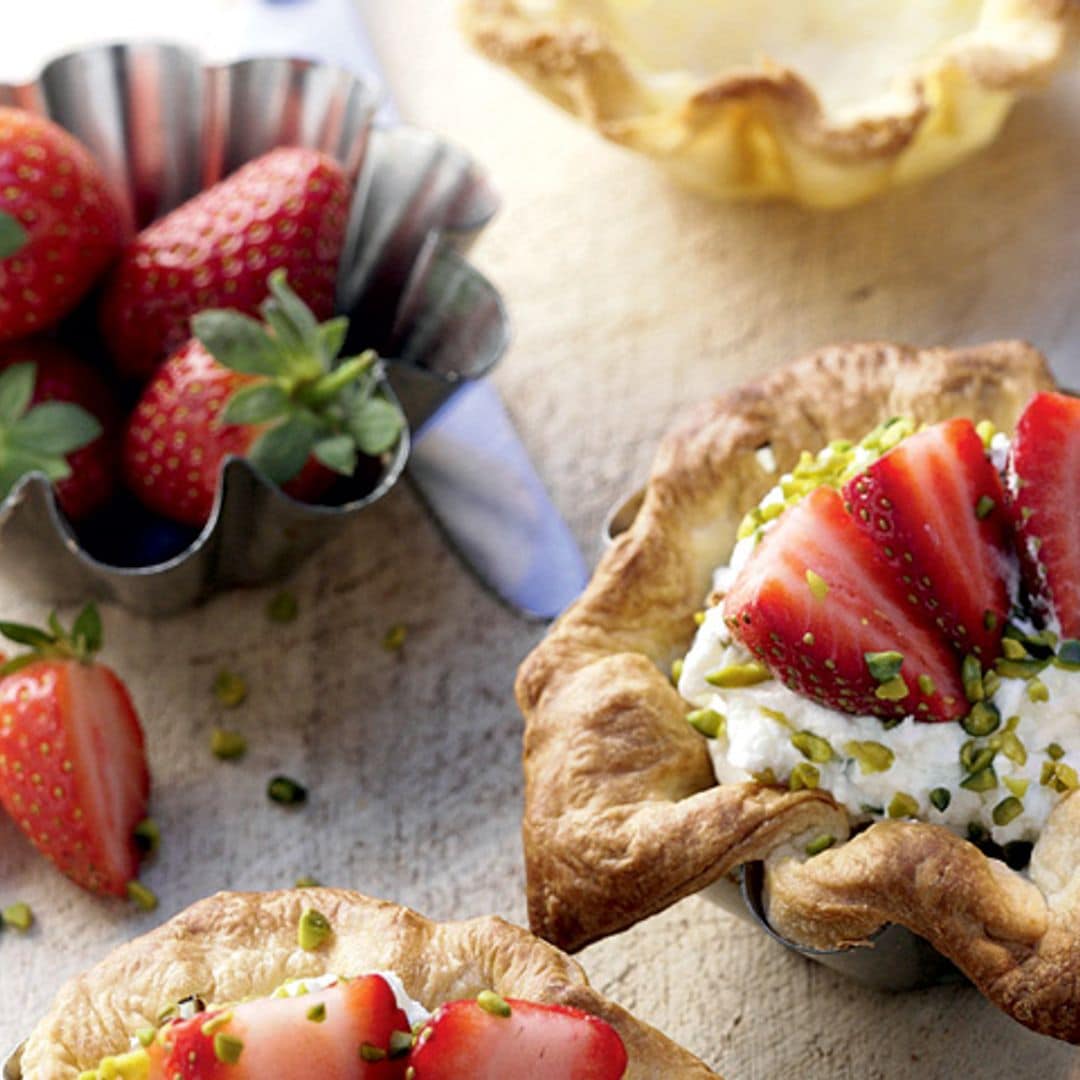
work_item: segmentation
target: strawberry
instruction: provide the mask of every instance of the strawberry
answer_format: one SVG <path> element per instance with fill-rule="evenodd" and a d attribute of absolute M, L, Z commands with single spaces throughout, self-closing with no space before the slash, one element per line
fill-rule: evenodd
<path fill-rule="evenodd" d="M 311 312 L 286 285 L 283 270 L 270 275 L 271 296 L 261 305 L 266 325 L 235 311 L 202 311 L 192 322 L 197 338 L 187 343 L 162 366 L 146 389 L 128 424 L 123 453 L 124 475 L 132 491 L 147 507 L 173 520 L 198 527 L 212 514 L 223 463 L 230 456 L 244 456 L 295 499 L 314 501 L 324 495 L 337 476 L 352 476 L 360 453 L 376 456 L 396 445 L 404 423 L 398 408 L 377 394 L 375 355 L 370 353 L 336 363 L 347 329 L 347 320 L 338 318 L 320 326 Z"/>
<path fill-rule="evenodd" d="M 121 896 L 129 891 L 138 870 L 138 849 L 133 833 L 145 816 L 150 787 L 141 726 L 127 690 L 114 672 L 93 658 L 101 643 L 101 623 L 95 607 L 87 605 L 67 633 L 52 616 L 47 631 L 14 623 L 0 623 L 0 634 L 32 650 L 4 663 L 0 680 L 0 802 L 36 846 L 76 883 L 93 892 Z"/>
<path fill-rule="evenodd" d="M 441 1006 L 419 1033 L 410 1061 L 414 1080 L 554 1080 L 617 1080 L 624 1076 L 629 1059 L 619 1034 L 605 1021 L 572 1007 L 502 999 L 487 991 L 480 999 L 456 1001 Z"/>
<path fill-rule="evenodd" d="M 1013 479 L 1011 501 L 1023 575 L 1029 593 L 1048 614 L 1056 618 L 1064 638 L 1080 638 L 1080 454 L 1080 400 L 1062 394 L 1042 392 L 1033 397 L 1018 420 L 1010 453 L 1010 472 Z"/>
<path fill-rule="evenodd" d="M 408 1063 L 405 1058 L 411 1041 L 409 1024 L 388 983 L 380 975 L 368 975 L 295 997 L 265 998 L 243 1003 L 226 1012 L 208 1012 L 168 1024 L 149 1047 L 149 1080 L 266 1080 L 303 1080 L 316 1076 L 325 1080 L 404 1080 Z"/>
<path fill-rule="evenodd" d="M 837 490 L 823 486 L 783 513 L 759 543 L 724 599 L 725 619 L 734 635 L 785 685 L 825 706 L 846 712 L 894 718 L 912 714 L 933 722 L 956 719 L 968 711 L 958 661 L 944 635 L 933 624 L 925 625 L 920 607 L 911 603 L 884 556 L 846 510 Z"/>
<path fill-rule="evenodd" d="M 47 119 L 19 109 L 0 107 L 0 343 L 28 336 L 52 326 L 72 310 L 117 255 L 125 239 L 125 221 L 102 172 L 88 150 L 78 140 Z"/>
<path fill-rule="evenodd" d="M 44 339 L 33 339 L 0 348 L 0 498 L 7 494 L 23 474 L 39 469 L 54 481 L 59 504 L 72 521 L 83 520 L 110 500 L 116 487 L 118 468 L 118 413 L 110 391 L 96 370 L 60 344 Z M 58 407 L 54 404 L 42 409 L 43 403 L 63 403 Z"/>
<path fill-rule="evenodd" d="M 311 149 L 281 148 L 260 157 L 146 228 L 125 250 L 106 287 L 100 314 L 103 335 L 121 372 L 143 381 L 190 337 L 190 318 L 205 308 L 228 307 L 253 315 L 263 300 L 268 273 L 277 268 L 284 269 L 297 292 L 321 319 L 329 318 L 333 309 L 337 269 L 344 242 L 350 193 L 342 167 L 331 158 Z"/>
<path fill-rule="evenodd" d="M 881 551 L 909 597 L 950 640 L 961 655 L 974 654 L 987 668 L 999 654 L 1001 638 L 1010 608 L 1008 574 L 1012 559 L 1006 498 L 998 472 L 988 458 L 981 438 L 969 420 L 957 418 L 938 423 L 907 438 L 846 484 L 843 491 L 856 522 Z"/>

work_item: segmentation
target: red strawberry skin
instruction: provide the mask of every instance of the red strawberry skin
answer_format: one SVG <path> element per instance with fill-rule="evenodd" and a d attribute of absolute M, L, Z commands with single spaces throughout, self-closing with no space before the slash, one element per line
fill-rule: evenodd
<path fill-rule="evenodd" d="M 415 1080 L 566 1080 L 619 1080 L 624 1076 L 629 1059 L 619 1034 L 605 1021 L 571 1007 L 532 1003 L 510 999 L 511 1016 L 497 1016 L 482 1009 L 475 1001 L 455 1001 L 441 1007 L 421 1032 L 410 1059 Z"/>
<path fill-rule="evenodd" d="M 927 620 L 939 628 L 962 655 L 972 653 L 987 667 L 1000 653 L 1000 642 L 1010 606 L 1007 577 L 1012 561 L 1007 502 L 998 472 L 986 456 L 982 440 L 969 420 L 958 418 L 938 423 L 906 439 L 846 485 L 843 492 L 855 521 L 882 552 L 909 598 L 915 596 Z"/>
<path fill-rule="evenodd" d="M 1025 583 L 1031 595 L 1053 610 L 1065 638 L 1080 638 L 1080 400 L 1062 394 L 1043 392 L 1033 396 L 1018 421 L 1011 449 L 1010 470 L 1016 482 L 1010 497 Z"/>
<path fill-rule="evenodd" d="M 146 815 L 150 784 L 141 726 L 125 686 L 109 667 L 72 660 L 41 659 L 0 680 L 0 802 L 36 846 L 68 877 L 90 891 L 123 897 L 127 883 L 137 876 L 138 854 L 132 830 Z"/>
<path fill-rule="evenodd" d="M 24 248 L 0 262 L 0 343 L 26 337 L 51 327 L 71 311 L 119 253 L 127 236 L 123 215 L 99 166 L 81 143 L 53 122 L 20 109 L 0 107 L 0 210 L 16 218 L 30 236 Z"/>
<path fill-rule="evenodd" d="M 266 297 L 269 272 L 284 267 L 291 285 L 321 321 L 332 314 L 338 263 L 344 243 L 350 193 L 342 167 L 326 154 L 302 148 L 282 148 L 260 157 L 146 228 L 125 250 L 110 279 L 103 300 L 100 317 L 103 334 L 119 369 L 127 376 L 144 381 L 190 337 L 190 317 L 206 308 L 231 308 L 252 315 Z"/>
<path fill-rule="evenodd" d="M 119 410 L 110 390 L 96 369 L 63 346 L 48 339 L 31 339 L 0 348 L 0 372 L 14 364 L 31 363 L 36 364 L 36 378 L 32 406 L 47 401 L 63 401 L 79 405 L 102 422 L 103 434 L 92 443 L 67 455 L 73 475 L 55 484 L 57 499 L 71 521 L 80 521 L 103 507 L 115 494 L 119 471 Z"/>
<path fill-rule="evenodd" d="M 129 488 L 148 508 L 175 521 L 198 527 L 208 522 L 213 509 L 222 465 L 229 455 L 244 456 L 263 428 L 259 426 L 219 424 L 218 415 L 234 392 L 251 381 L 251 377 L 229 370 L 219 363 L 193 338 L 161 367 L 146 388 L 129 421 L 123 445 L 123 473 Z M 302 471 L 282 489 L 301 501 L 316 501 L 333 483 L 336 475 L 311 458 Z"/>
<path fill-rule="evenodd" d="M 946 638 L 923 619 L 920 606 L 911 604 L 883 555 L 846 510 L 841 495 L 831 488 L 819 488 L 782 514 L 773 528 L 764 536 L 724 600 L 725 619 L 734 635 L 789 688 L 827 707 L 850 713 L 895 718 L 911 714 L 928 721 L 955 720 L 969 710 L 959 675 L 959 663 Z M 900 674 L 908 688 L 907 695 L 895 701 L 877 696 L 879 685 L 867 667 L 866 653 L 897 651 L 904 657 Z M 828 591 L 818 596 L 808 581 L 808 571 L 820 577 Z M 933 681 L 932 693 L 919 688 L 920 674 Z"/>

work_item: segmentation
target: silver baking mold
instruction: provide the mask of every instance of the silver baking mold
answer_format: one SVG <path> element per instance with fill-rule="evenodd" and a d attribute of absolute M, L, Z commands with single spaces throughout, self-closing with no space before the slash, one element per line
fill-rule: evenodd
<path fill-rule="evenodd" d="M 464 260 L 464 251 L 499 205 L 485 175 L 465 153 L 430 134 L 405 127 L 378 129 L 372 123 L 379 95 L 374 82 L 328 65 L 293 58 L 252 59 L 226 65 L 207 65 L 191 50 L 163 44 L 117 44 L 74 52 L 50 62 L 32 84 L 0 85 L 0 104 L 16 105 L 50 116 L 90 146 L 140 228 L 242 164 L 279 145 L 301 145 L 321 149 L 341 161 L 355 186 L 353 211 L 338 280 L 337 308 L 354 320 L 349 346 L 377 348 L 386 359 L 384 392 L 399 400 L 414 431 L 467 380 L 483 376 L 498 362 L 509 340 L 505 310 L 493 286 Z M 118 566 L 94 556 L 65 518 L 44 475 L 29 475 L 0 505 L 0 558 L 19 568 L 20 584 L 43 601 L 60 605 L 97 597 L 148 615 L 170 615 L 222 588 L 263 583 L 282 576 L 361 511 L 372 507 L 395 485 L 409 457 L 408 434 L 385 461 L 369 492 L 338 505 L 311 505 L 292 500 L 240 459 L 226 462 L 212 518 L 179 552 L 152 565 Z M 120 518 L 104 528 L 126 529 Z"/>

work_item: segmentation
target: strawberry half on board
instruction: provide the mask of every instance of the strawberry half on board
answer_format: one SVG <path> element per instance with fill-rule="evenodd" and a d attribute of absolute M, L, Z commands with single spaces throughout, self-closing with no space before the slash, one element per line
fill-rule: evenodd
<path fill-rule="evenodd" d="M 304 148 L 279 148 L 253 161 L 143 230 L 124 252 L 107 285 L 100 312 L 101 331 L 121 373 L 144 382 L 167 357 L 188 341 L 192 316 L 206 308 L 229 308 L 253 315 L 266 295 L 266 278 L 275 268 L 284 270 L 296 292 L 322 320 L 332 315 L 339 259 L 344 245 L 350 197 L 348 182 L 340 165 L 326 154 Z"/>
<path fill-rule="evenodd" d="M 1011 501 L 1023 575 L 1029 593 L 1047 616 L 1057 620 L 1064 638 L 1080 639 L 1080 400 L 1063 394 L 1044 392 L 1033 397 L 1018 420 L 1010 452 Z"/>
<path fill-rule="evenodd" d="M 620 1036 L 607 1022 L 572 1007 L 506 999 L 487 991 L 476 1000 L 461 1000 L 442 1005 L 419 1032 L 410 1060 L 412 1080 L 571 1080 L 621 1080 L 627 1068 L 628 1056 Z"/>
<path fill-rule="evenodd" d="M 982 439 L 969 420 L 958 418 L 938 423 L 910 436 L 846 484 L 843 492 L 856 523 L 882 552 L 909 601 L 918 604 L 926 619 L 944 633 L 961 655 L 972 654 L 987 668 L 996 660 L 1010 605 L 1008 576 L 1013 565 L 1006 498 L 999 474 L 987 456 Z"/>
<path fill-rule="evenodd" d="M 841 496 L 834 488 L 820 487 L 785 511 L 764 535 L 724 599 L 725 619 L 733 635 L 786 686 L 826 707 L 849 713 L 898 718 L 911 714 L 928 721 L 956 720 L 968 711 L 958 660 L 945 636 L 909 597 L 883 554 L 847 511 Z"/>
<path fill-rule="evenodd" d="M 0 803 L 34 844 L 68 877 L 91 892 L 120 896 L 145 890 L 135 882 L 140 854 L 133 834 L 146 815 L 150 787 L 142 729 L 128 692 L 116 673 L 93 658 L 101 644 L 101 622 L 95 607 L 87 605 L 68 632 L 51 616 L 48 630 L 0 621 L 0 634 L 30 649 L 0 666 Z"/>
<path fill-rule="evenodd" d="M 21 109 L 0 107 L 0 343 L 30 336 L 51 327 L 72 310 L 121 250 L 127 231 L 121 211 L 97 162 L 80 142 L 53 122 Z"/>
<path fill-rule="evenodd" d="M 111 393 L 98 371 L 65 347 L 48 339 L 29 339 L 0 348 L 0 498 L 4 498 L 23 475 L 39 470 L 53 481 L 60 506 L 72 521 L 81 521 L 105 505 L 116 491 L 119 469 L 119 412 Z"/>
<path fill-rule="evenodd" d="M 405 424 L 399 408 L 379 393 L 377 357 L 371 352 L 338 361 L 347 331 L 347 320 L 339 317 L 321 325 L 286 283 L 283 270 L 270 274 L 270 295 L 261 306 L 265 324 L 236 311 L 203 311 L 192 321 L 196 336 L 169 359 L 150 381 L 129 421 L 123 452 L 124 475 L 131 490 L 145 506 L 169 519 L 197 527 L 208 522 L 215 504 L 223 464 L 229 456 L 245 457 L 268 478 L 297 500 L 314 502 L 324 495 L 337 478 L 353 476 L 361 454 L 376 458 L 396 445 Z"/>

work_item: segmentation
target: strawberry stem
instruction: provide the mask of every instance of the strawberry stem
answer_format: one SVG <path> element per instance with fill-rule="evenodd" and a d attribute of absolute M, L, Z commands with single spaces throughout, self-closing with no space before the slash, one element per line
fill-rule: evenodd
<path fill-rule="evenodd" d="M 298 391 L 297 396 L 302 403 L 310 408 L 317 410 L 337 398 L 345 387 L 357 381 L 364 373 L 370 369 L 375 360 L 375 353 L 369 350 L 360 356 L 343 362 L 338 368 Z"/>

